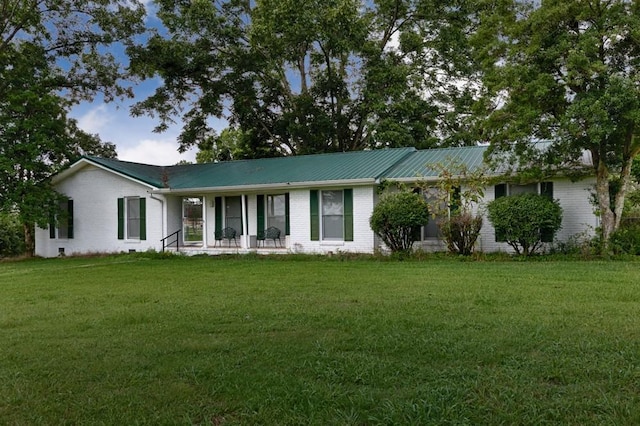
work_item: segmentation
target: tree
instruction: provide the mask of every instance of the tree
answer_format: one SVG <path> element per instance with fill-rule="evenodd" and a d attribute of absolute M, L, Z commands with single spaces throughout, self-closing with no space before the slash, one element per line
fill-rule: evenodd
<path fill-rule="evenodd" d="M 374 208 L 370 221 L 370 225 L 372 229 L 383 241 L 392 252 L 410 252 L 413 245 L 413 230 L 427 223 L 429 219 L 429 207 L 425 200 L 418 194 L 406 191 L 388 193 L 383 195 L 378 203 Z"/>
<path fill-rule="evenodd" d="M 34 223 L 45 227 L 52 216 L 57 215 L 62 195 L 55 192 L 50 185 L 50 178 L 65 165 L 84 154 L 115 156 L 115 145 L 101 142 L 97 136 L 87 134 L 79 130 L 75 122 L 67 117 L 69 106 L 100 93 L 108 100 L 131 92 L 118 81 L 124 74 L 121 64 L 105 48 L 116 42 L 124 42 L 142 29 L 143 6 L 133 1 L 82 0 L 3 0 L 0 5 L 0 211 L 6 214 L 14 214 L 22 222 L 27 253 L 32 255 Z"/>
<path fill-rule="evenodd" d="M 495 229 L 496 235 L 500 235 L 515 251 L 518 255 L 529 256 L 542 246 L 544 239 L 552 240 L 556 232 L 561 228 L 562 216 L 562 209 L 556 200 L 552 200 L 545 195 L 527 193 L 504 197 L 493 200 L 487 205 L 488 217 Z"/>
<path fill-rule="evenodd" d="M 589 168 L 596 177 L 596 195 L 601 219 L 602 235 L 605 245 L 620 223 L 633 159 L 640 151 L 639 127 L 640 121 L 640 3 L 636 1 L 611 0 L 511 1 L 497 1 L 492 14 L 484 16 L 484 23 L 474 36 L 473 42 L 485 72 L 485 83 L 499 104 L 490 114 L 485 131 L 500 162 L 504 161 L 504 153 L 514 154 L 516 168 L 529 167 L 528 173 L 538 174 L 538 178 L 559 173 L 569 173 L 585 166 L 584 153 L 588 152 L 593 160 Z M 610 198 L 610 180 L 615 177 L 620 179 L 620 189 Z M 550 140 L 549 146 L 542 150 L 536 141 Z"/>
<path fill-rule="evenodd" d="M 230 0 L 223 1 L 199 0 L 181 2 L 158 0 L 159 15 L 167 32 L 158 32 L 142 45 L 128 49 L 132 71 L 142 78 L 161 77 L 164 83 L 154 94 L 134 107 L 132 113 L 159 115 L 158 131 L 162 131 L 186 109 L 181 118 L 186 123 L 179 139 L 181 151 L 204 142 L 204 149 L 217 137 L 210 124 L 213 117 L 225 119 L 244 136 L 240 156 L 246 158 L 398 146 L 430 147 L 453 134 L 459 134 L 459 128 L 443 124 L 458 122 L 451 114 L 455 106 L 469 105 L 468 88 L 430 77 L 449 65 L 448 58 L 435 52 L 459 52 L 455 46 L 441 44 L 445 34 L 463 31 L 445 18 L 457 9 L 443 6 L 446 2 L 427 0 L 379 0 L 368 2 L 357 0 Z"/>
<path fill-rule="evenodd" d="M 199 150 L 196 156 L 197 163 L 203 163 L 219 161 L 229 161 L 237 159 L 244 158 L 247 150 L 245 143 L 246 139 L 245 134 L 241 131 L 237 129 L 227 128 L 222 131 L 219 136 L 209 137 L 199 144 Z"/>
<path fill-rule="evenodd" d="M 430 168 L 437 171 L 439 178 L 434 188 L 425 182 L 421 183 L 423 193 L 429 194 L 436 201 L 430 204 L 430 210 L 434 214 L 443 218 L 437 223 L 449 252 L 464 255 L 469 255 L 473 253 L 483 222 L 480 204 L 484 196 L 484 190 L 488 182 L 485 167 L 480 167 L 472 170 L 465 164 L 455 160 L 449 159 L 442 163 L 429 164 Z"/>
<path fill-rule="evenodd" d="M 19 255 L 24 252 L 24 236 L 22 226 L 18 218 L 14 213 L 10 212 L 7 213 L 0 211 L 0 257 Z"/>

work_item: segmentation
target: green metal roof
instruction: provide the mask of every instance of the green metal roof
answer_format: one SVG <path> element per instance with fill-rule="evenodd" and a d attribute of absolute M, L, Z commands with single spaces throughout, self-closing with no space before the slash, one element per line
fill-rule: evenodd
<path fill-rule="evenodd" d="M 162 188 L 164 186 L 162 182 L 163 170 L 166 167 L 130 162 L 117 160 L 115 159 L 107 159 L 96 157 L 85 157 L 93 162 L 132 178 L 143 182 L 158 188 Z"/>
<path fill-rule="evenodd" d="M 405 179 L 437 177 L 441 172 L 432 166 L 436 164 L 446 165 L 451 164 L 464 166 L 469 170 L 473 170 L 481 166 L 484 160 L 484 154 L 488 147 L 486 146 L 474 146 L 472 147 L 460 147 L 422 150 L 412 153 L 386 173 L 384 177 L 391 180 L 398 179 Z"/>
<path fill-rule="evenodd" d="M 397 148 L 391 149 L 297 156 L 200 164 L 169 166 L 153 166 L 121 161 L 88 157 L 88 159 L 107 168 L 159 188 L 170 188 L 174 190 L 185 190 L 193 188 L 221 188 L 276 184 L 360 180 L 375 180 L 384 176 L 386 172 L 407 157 L 416 152 L 415 148 Z"/>

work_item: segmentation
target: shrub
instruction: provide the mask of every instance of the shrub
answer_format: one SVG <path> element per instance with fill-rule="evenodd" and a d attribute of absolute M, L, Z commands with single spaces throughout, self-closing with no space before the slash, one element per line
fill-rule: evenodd
<path fill-rule="evenodd" d="M 625 254 L 640 255 L 640 222 L 634 221 L 622 221 L 618 230 L 611 235 L 610 244 L 612 249 L 615 254 Z"/>
<path fill-rule="evenodd" d="M 428 204 L 420 195 L 410 192 L 404 191 L 383 195 L 373 211 L 370 221 L 370 225 L 372 229 L 383 241 L 392 252 L 408 252 L 412 249 L 413 243 L 413 230 L 427 223 L 429 219 Z"/>
<path fill-rule="evenodd" d="M 557 201 L 552 200 L 545 196 L 536 194 L 520 194 L 512 196 L 498 198 L 487 205 L 488 217 L 494 227 L 499 240 L 504 240 L 515 250 L 517 254 L 527 256 L 532 254 L 542 246 L 543 239 L 550 242 L 561 227 L 562 217 L 562 209 Z"/>
<path fill-rule="evenodd" d="M 0 257 L 13 256 L 23 254 L 25 250 L 24 237 L 24 230 L 16 215 L 8 213 L 0 213 Z"/>
<path fill-rule="evenodd" d="M 431 205 L 433 213 L 441 217 L 438 224 L 442 237 L 446 244 L 449 252 L 467 256 L 472 254 L 483 223 L 482 214 L 478 208 L 484 197 L 484 190 L 488 183 L 486 169 L 482 167 L 470 169 L 467 165 L 456 160 L 448 159 L 441 163 L 430 164 L 429 167 L 438 171 L 439 180 L 436 186 L 435 200 Z"/>
<path fill-rule="evenodd" d="M 467 256 L 472 254 L 474 249 L 475 243 L 479 236 L 483 221 L 480 215 L 475 216 L 469 212 L 461 212 L 451 216 L 451 217 L 442 221 L 439 225 L 443 238 L 447 244 L 448 249 L 451 253 L 455 253 Z"/>

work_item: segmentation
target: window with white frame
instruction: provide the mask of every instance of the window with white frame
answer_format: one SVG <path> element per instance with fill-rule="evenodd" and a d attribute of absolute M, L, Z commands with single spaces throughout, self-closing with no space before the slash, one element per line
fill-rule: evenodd
<path fill-rule="evenodd" d="M 139 197 L 132 197 L 126 199 L 126 207 L 127 239 L 140 239 L 140 201 Z"/>
<path fill-rule="evenodd" d="M 333 190 L 329 191 L 321 191 L 322 233 L 322 240 L 342 240 L 344 237 L 344 214 L 343 191 L 339 190 Z"/>
<path fill-rule="evenodd" d="M 414 239 L 417 241 L 423 240 L 425 241 L 442 239 L 442 235 L 440 229 L 440 223 L 450 217 L 454 205 L 459 205 L 460 192 L 459 188 L 455 188 L 452 195 L 448 197 L 442 197 L 440 188 L 431 187 L 426 188 L 417 188 L 413 191 L 422 195 L 429 206 L 429 220 L 426 225 L 422 226 L 418 231 L 414 232 Z"/>
<path fill-rule="evenodd" d="M 69 199 L 59 203 L 59 212 L 54 219 L 53 217 L 50 224 L 50 238 L 67 239 L 74 239 L 73 220 L 74 220 L 73 205 L 73 200 Z"/>
<path fill-rule="evenodd" d="M 511 196 L 528 193 L 538 194 L 546 196 L 553 200 L 553 182 L 538 182 L 540 183 L 520 184 L 509 184 L 503 183 L 494 186 L 494 198 L 497 199 L 506 196 Z M 542 242 L 551 242 L 552 240 L 553 233 L 548 231 L 549 230 L 541 229 L 542 237 Z M 505 242 L 504 236 L 500 233 L 496 231 L 495 240 L 497 242 Z"/>
<path fill-rule="evenodd" d="M 286 228 L 286 198 L 285 194 L 279 194 L 277 195 L 267 195 L 266 200 L 267 216 L 266 214 L 267 223 L 267 227 L 275 227 L 279 229 L 284 236 Z"/>
<path fill-rule="evenodd" d="M 133 196 L 129 197 L 118 198 L 117 208 L 118 212 L 118 239 L 139 240 L 146 240 L 146 199 L 142 197 Z"/>
<path fill-rule="evenodd" d="M 310 237 L 311 241 L 354 241 L 354 223 L 353 219 L 354 213 L 354 192 L 352 188 L 346 188 L 342 190 L 310 190 Z"/>

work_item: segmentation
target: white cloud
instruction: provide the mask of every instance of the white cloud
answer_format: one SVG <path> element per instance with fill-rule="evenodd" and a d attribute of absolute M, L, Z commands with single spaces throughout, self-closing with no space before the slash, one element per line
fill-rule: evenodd
<path fill-rule="evenodd" d="M 118 148 L 118 160 L 128 161 L 147 164 L 162 165 L 173 165 L 183 160 L 191 162 L 195 162 L 195 150 L 190 150 L 181 155 L 177 150 L 177 146 L 176 141 L 145 139 L 129 146 Z"/>
<path fill-rule="evenodd" d="M 98 106 L 89 110 L 77 119 L 79 128 L 90 134 L 99 134 L 111 120 L 112 118 L 110 114 L 109 114 L 105 105 L 98 105 Z"/>

